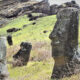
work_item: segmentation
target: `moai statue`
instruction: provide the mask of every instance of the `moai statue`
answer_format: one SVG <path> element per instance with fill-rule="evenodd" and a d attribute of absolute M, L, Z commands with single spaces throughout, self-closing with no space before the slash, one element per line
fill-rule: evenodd
<path fill-rule="evenodd" d="M 31 43 L 26 42 L 22 42 L 20 46 L 21 47 L 19 51 L 17 52 L 18 53 L 13 56 L 14 60 L 18 62 L 18 63 L 14 65 L 17 66 L 22 66 L 27 64 L 29 60 L 30 54 L 32 47 Z"/>
<path fill-rule="evenodd" d="M 5 80 L 8 76 L 9 75 L 6 64 L 6 38 L 4 37 L 0 37 L 0 80 Z"/>
<path fill-rule="evenodd" d="M 62 78 L 66 76 L 71 76 L 71 75 L 79 72 L 80 68 L 80 63 L 75 55 L 79 56 L 77 55 L 79 55 L 78 50 L 78 23 L 79 19 L 78 10 L 77 8 L 70 7 L 72 8 L 64 8 L 59 11 L 57 15 L 57 21 L 52 32 L 51 33 L 49 37 L 52 41 L 51 46 L 52 44 L 52 57 L 54 58 L 55 62 L 55 63 L 53 71 L 51 78 L 55 78 L 58 79 Z M 78 57 L 79 58 L 80 60 L 80 57 Z"/>

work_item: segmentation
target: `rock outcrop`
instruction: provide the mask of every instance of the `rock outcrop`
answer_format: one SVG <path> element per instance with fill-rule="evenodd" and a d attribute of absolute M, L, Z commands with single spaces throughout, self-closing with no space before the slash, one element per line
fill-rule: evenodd
<path fill-rule="evenodd" d="M 33 4 L 34 9 L 33 12 L 43 13 L 48 14 L 50 14 L 50 8 L 49 3 L 43 1 L 38 3 L 34 5 Z"/>
<path fill-rule="evenodd" d="M 56 4 L 52 5 L 50 7 L 50 14 L 53 15 L 54 13 L 54 15 L 58 13 L 58 5 Z"/>
<path fill-rule="evenodd" d="M 73 7 L 79 9 L 80 8 L 78 4 L 74 1 L 70 1 L 72 2 L 67 2 L 60 5 L 56 5 L 56 4 L 50 6 L 50 14 L 57 14 L 59 11 L 60 10 L 64 8 Z"/>
<path fill-rule="evenodd" d="M 80 72 L 80 60 L 79 62 L 80 57 L 80 53 L 78 51 L 78 24 L 79 26 L 78 22 L 79 20 L 78 9 L 76 8 L 72 8 L 68 7 L 70 8 L 65 8 L 60 10 L 57 15 L 57 21 L 52 32 L 51 33 L 49 37 L 52 41 L 51 46 L 52 44 L 52 57 L 54 58 L 55 62 L 54 68 L 53 70 L 52 77 L 50 78 L 55 78 L 59 79 L 67 76 L 71 76 L 73 74 Z M 74 56 L 76 55 L 77 57 Z"/>
<path fill-rule="evenodd" d="M 18 16 L 30 13 L 34 12 L 41 13 L 49 14 L 50 10 L 49 12 L 50 8 L 50 7 L 48 3 L 44 1 L 40 2 L 35 1 L 23 0 L 4 0 L 0 1 L 0 27 L 4 26 L 2 25 L 8 23 L 11 19 L 16 18 Z"/>

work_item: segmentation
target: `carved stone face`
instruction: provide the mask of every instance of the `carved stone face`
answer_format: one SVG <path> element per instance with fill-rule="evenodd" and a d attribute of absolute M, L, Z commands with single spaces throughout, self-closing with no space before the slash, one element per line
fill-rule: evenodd
<path fill-rule="evenodd" d="M 31 44 L 26 42 L 22 42 L 20 46 L 22 50 L 23 49 L 29 49 L 30 48 L 31 50 L 32 46 Z"/>
<path fill-rule="evenodd" d="M 67 8 L 63 9 L 57 14 L 57 21 L 52 32 L 51 33 L 49 37 L 52 41 L 52 55 L 55 56 L 63 56 L 61 55 L 65 56 L 68 56 L 69 57 L 74 55 L 74 51 L 73 53 L 74 49 L 76 49 L 78 45 L 78 10 L 74 8 L 70 8 L 66 9 Z M 74 18 L 75 16 L 75 20 Z"/>
<path fill-rule="evenodd" d="M 51 39 L 52 43 L 52 57 L 54 58 L 55 62 L 54 69 L 52 75 L 53 80 L 54 78 L 58 79 L 57 78 L 59 79 L 62 78 L 66 76 L 70 76 L 76 72 L 78 73 L 80 69 L 80 60 L 79 62 L 80 56 L 75 54 L 78 54 L 78 24 L 79 26 L 78 21 L 79 21 L 78 17 L 79 19 L 78 10 L 77 8 L 72 8 L 68 7 L 70 8 L 65 8 L 59 11 L 59 13 L 57 15 L 57 21 L 52 32 L 51 33 L 49 37 Z M 78 60 L 77 57 L 75 57 L 75 55 L 78 56 Z"/>
<path fill-rule="evenodd" d="M 22 42 L 20 46 L 21 47 L 19 51 L 13 56 L 13 59 L 16 61 L 20 61 L 21 64 L 19 65 L 23 64 L 26 64 L 28 62 L 30 55 L 30 54 L 32 47 L 31 43 L 26 42 Z"/>

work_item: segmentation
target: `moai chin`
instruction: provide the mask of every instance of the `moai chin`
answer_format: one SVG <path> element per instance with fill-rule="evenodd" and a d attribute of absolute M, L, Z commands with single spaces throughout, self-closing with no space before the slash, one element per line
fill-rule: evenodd
<path fill-rule="evenodd" d="M 78 63 L 74 62 L 78 59 L 76 59 L 75 55 L 78 54 L 78 22 L 79 20 L 78 9 L 74 8 L 70 7 L 72 8 L 65 8 L 60 10 L 57 15 L 57 21 L 52 32 L 51 33 L 49 37 L 52 41 L 51 43 L 52 47 L 52 57 L 54 58 L 55 62 L 54 68 L 53 71 L 51 78 L 55 78 L 59 79 L 64 77 L 67 76 L 71 76 L 73 74 L 77 73 L 77 69 L 79 69 L 78 71 L 80 70 L 79 68 L 80 63 Z M 79 67 L 75 67 L 78 66 L 79 66 Z M 74 60 L 75 58 L 76 60 Z"/>
<path fill-rule="evenodd" d="M 0 37 L 0 80 L 5 80 L 8 76 L 9 75 L 6 64 L 6 37 Z"/>

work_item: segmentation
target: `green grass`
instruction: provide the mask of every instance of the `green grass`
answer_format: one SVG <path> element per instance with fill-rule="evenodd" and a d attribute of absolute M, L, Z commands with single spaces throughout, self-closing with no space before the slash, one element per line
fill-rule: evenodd
<path fill-rule="evenodd" d="M 40 80 L 41 79 L 42 80 L 46 79 L 46 80 L 50 79 L 51 73 L 52 72 L 53 64 L 49 62 L 53 60 L 48 60 L 47 62 L 44 61 L 44 62 L 38 62 L 37 60 L 36 62 L 29 62 L 27 66 L 23 66 L 23 67 L 16 67 L 16 68 L 12 68 L 11 65 L 8 65 L 8 68 L 10 73 L 10 78 L 14 78 L 15 80 L 21 80 L 22 79 L 22 80 Z M 47 78 L 47 79 L 46 78 Z"/>
<path fill-rule="evenodd" d="M 30 42 L 35 41 L 49 41 L 49 38 L 48 37 L 50 33 L 53 28 L 54 24 L 56 20 L 56 16 L 50 16 L 37 19 L 39 20 L 33 21 L 29 21 L 26 15 L 24 16 L 22 16 L 16 19 L 15 19 L 9 23 L 9 24 L 4 27 L 6 28 L 1 28 L 0 30 L 0 34 L 3 35 L 7 34 L 8 35 L 6 32 L 7 29 L 15 27 L 17 28 L 21 28 L 24 26 L 22 25 L 29 24 L 31 25 L 29 25 L 25 28 L 20 31 L 17 32 L 13 34 L 12 33 L 13 37 L 14 45 L 19 44 L 21 43 L 19 42 L 26 41 L 30 41 L 28 42 L 32 41 Z M 46 34 L 42 32 L 45 30 L 49 31 L 46 33 Z M 35 22 L 37 23 L 34 25 L 30 24 L 31 23 L 32 23 Z"/>
<path fill-rule="evenodd" d="M 49 42 L 50 45 L 49 35 L 50 33 L 53 29 L 53 27 L 56 21 L 56 16 L 50 16 L 37 19 L 39 20 L 33 21 L 29 21 L 29 20 L 26 15 L 25 16 L 21 16 L 16 19 L 13 20 L 7 25 L 3 28 L 0 29 L 0 34 L 3 35 L 7 35 L 5 34 L 9 35 L 6 32 L 7 29 L 15 27 L 16 28 L 22 28 L 22 30 L 14 33 L 11 33 L 12 37 L 13 35 L 13 39 L 14 45 L 12 47 L 12 48 L 17 45 L 18 45 L 23 41 L 27 41 L 32 43 L 39 42 Z M 33 62 L 31 61 L 28 63 L 29 64 L 23 67 L 20 67 L 12 68 L 12 65 L 8 64 L 8 68 L 10 75 L 10 77 L 8 78 L 15 80 L 48 80 L 50 79 L 53 67 L 53 62 L 55 62 L 51 59 L 47 61 L 39 61 L 41 62 L 36 61 L 38 62 L 34 61 Z M 37 54 L 36 50 L 32 50 L 31 55 L 31 57 L 38 55 Z M 27 27 L 23 29 L 22 27 L 24 27 L 22 26 L 27 24 L 28 25 Z M 8 60 L 12 61 L 12 59 L 9 55 Z M 35 22 L 37 23 L 34 25 L 30 24 L 32 23 Z M 43 33 L 44 30 L 48 31 L 47 33 Z M 9 53 L 12 54 L 14 53 Z M 50 62 L 51 60 L 51 64 Z"/>
<path fill-rule="evenodd" d="M 0 35 L 9 35 L 6 32 L 7 29 L 15 27 L 16 28 L 22 28 L 22 29 L 23 30 L 10 34 L 13 36 L 13 40 L 14 44 L 12 47 L 7 47 L 10 48 L 9 50 L 11 50 L 11 48 L 17 49 L 15 48 L 18 48 L 14 46 L 19 45 L 21 45 L 19 44 L 23 41 L 27 41 L 32 43 L 33 44 L 37 42 L 47 42 L 49 45 L 50 43 L 49 35 L 52 30 L 53 30 L 53 26 L 54 26 L 56 21 L 56 17 L 55 15 L 53 16 L 49 16 L 41 18 L 37 19 L 39 20 L 33 21 L 29 21 L 29 20 L 26 15 L 25 16 L 21 16 L 16 19 L 13 20 L 3 28 L 0 29 Z M 47 59 L 49 60 L 45 60 L 38 62 L 40 61 L 30 61 L 28 64 L 28 65 L 21 67 L 17 67 L 13 68 L 12 65 L 8 64 L 8 68 L 10 75 L 10 80 L 50 80 L 51 75 L 54 64 L 54 60 L 52 59 Z M 79 79 L 79 75 L 74 75 L 70 78 L 66 78 L 62 80 L 77 80 Z M 36 47 L 36 49 L 34 50 L 32 50 L 31 55 L 31 57 L 36 56 L 38 51 L 36 50 L 40 49 Z M 41 50 L 45 48 L 45 50 L 49 50 L 45 47 L 48 46 L 48 47 L 50 46 L 46 45 L 44 46 L 41 48 L 40 48 Z M 23 25 L 28 25 L 27 27 L 23 29 Z M 8 60 L 12 60 L 11 56 L 7 57 L 10 59 Z M 34 25 L 30 24 L 32 23 L 35 22 L 37 23 Z M 47 33 L 43 33 L 44 30 L 48 31 Z M 9 54 L 13 54 L 15 50 L 13 50 L 12 49 L 12 53 Z M 80 43 L 80 39 L 79 37 L 79 41 Z M 80 30 L 79 33 L 80 34 Z M 80 37 L 80 35 L 78 36 Z"/>

